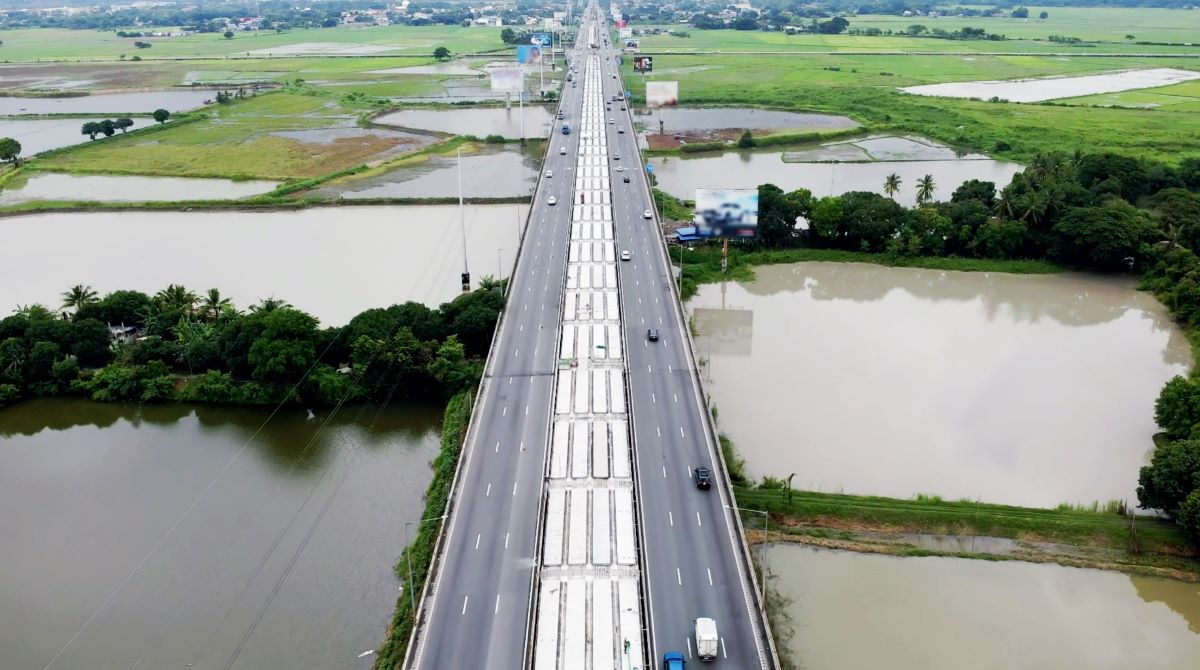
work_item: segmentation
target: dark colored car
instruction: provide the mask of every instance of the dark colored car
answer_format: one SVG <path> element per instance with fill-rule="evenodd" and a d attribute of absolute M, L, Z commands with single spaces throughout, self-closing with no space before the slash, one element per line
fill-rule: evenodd
<path fill-rule="evenodd" d="M 628 175 L 624 175 L 623 178 L 623 182 L 626 183 L 630 183 L 630 178 Z"/>
<path fill-rule="evenodd" d="M 710 469 L 703 466 L 695 467 L 694 474 L 695 484 L 697 488 L 706 490 L 711 488 L 712 482 L 712 474 Z"/>
<path fill-rule="evenodd" d="M 649 341 L 659 341 L 659 331 L 656 329 L 648 329 L 647 333 L 647 337 Z"/>

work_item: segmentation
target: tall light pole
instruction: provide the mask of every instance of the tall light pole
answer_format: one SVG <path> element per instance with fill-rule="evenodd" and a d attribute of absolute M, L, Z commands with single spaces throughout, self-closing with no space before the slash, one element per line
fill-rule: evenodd
<path fill-rule="evenodd" d="M 503 279 L 502 264 L 502 252 L 505 250 L 502 248 L 497 248 L 497 257 L 498 269 L 497 280 Z"/>
<path fill-rule="evenodd" d="M 459 147 L 457 152 L 458 158 L 458 198 L 460 227 L 462 235 L 463 259 L 462 288 L 464 292 L 470 291 L 470 278 L 467 253 L 467 235 L 465 225 L 465 216 L 463 196 L 462 177 L 462 164 L 461 147 Z"/>
<path fill-rule="evenodd" d="M 766 562 L 765 553 L 762 547 L 762 543 L 760 543 L 760 562 L 763 567 L 763 578 L 760 584 L 760 596 L 761 602 L 765 603 L 765 584 L 768 570 Z M 764 533 L 769 533 L 769 514 L 767 511 L 744 508 L 736 506 L 724 505 L 728 509 L 749 512 L 763 515 L 764 519 Z"/>
<path fill-rule="evenodd" d="M 408 589 L 410 596 L 410 611 L 412 616 L 416 617 L 415 597 L 411 567 L 411 553 L 409 543 L 409 532 L 408 530 L 410 525 L 419 525 L 431 521 L 440 521 L 445 519 L 446 515 L 441 516 L 426 518 L 415 521 L 407 521 L 404 523 L 405 529 L 405 545 Z"/>

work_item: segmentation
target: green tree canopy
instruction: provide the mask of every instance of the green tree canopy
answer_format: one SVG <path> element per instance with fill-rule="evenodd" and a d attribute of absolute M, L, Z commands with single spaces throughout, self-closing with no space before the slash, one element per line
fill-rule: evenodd
<path fill-rule="evenodd" d="M 1188 496 L 1200 486 L 1200 440 L 1181 440 L 1164 444 L 1155 449 L 1150 465 L 1141 468 L 1137 493 L 1139 503 L 1142 508 L 1159 510 L 1173 516 L 1177 514 L 1181 505 Z"/>
<path fill-rule="evenodd" d="M 19 162 L 20 155 L 22 148 L 20 143 L 16 139 L 9 137 L 0 138 L 0 162 L 14 163 Z"/>

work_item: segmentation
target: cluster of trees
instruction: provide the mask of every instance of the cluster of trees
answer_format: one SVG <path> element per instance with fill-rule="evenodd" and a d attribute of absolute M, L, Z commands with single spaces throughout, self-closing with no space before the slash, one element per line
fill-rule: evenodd
<path fill-rule="evenodd" d="M 258 404 L 290 401 L 327 405 L 344 401 L 447 396 L 477 383 L 503 300 L 493 281 L 482 289 L 463 295 L 435 310 L 414 302 L 363 311 L 342 328 L 320 328 L 316 318 L 281 301 L 267 298 L 243 313 L 214 288 L 202 296 L 174 284 L 152 296 L 136 291 L 116 291 L 101 298 L 88 286 L 75 286 L 63 294 L 63 311 L 53 312 L 41 306 L 24 307 L 0 322 L 0 406 L 28 397 L 75 393 L 103 401 L 184 401 Z M 135 338 L 115 337 L 109 325 L 134 328 Z"/>
<path fill-rule="evenodd" d="M 898 175 L 889 175 L 880 192 L 853 192 L 818 199 L 804 188 L 787 194 L 771 184 L 760 186 L 760 242 L 771 247 L 812 246 L 912 256 L 951 256 L 999 259 L 1045 258 L 1072 266 L 1103 271 L 1119 271 L 1145 266 L 1155 259 L 1155 244 L 1167 238 L 1172 230 L 1196 230 L 1196 239 L 1200 242 L 1200 223 L 1184 225 L 1179 213 L 1193 211 L 1182 204 L 1180 193 L 1196 198 L 1188 189 L 1200 189 L 1200 159 L 1187 159 L 1178 167 L 1107 153 L 1065 155 L 1056 153 L 1038 156 L 1002 190 L 990 182 L 971 180 L 958 187 L 947 201 L 935 201 L 938 186 L 928 174 L 913 185 L 918 206 L 909 210 L 894 202 L 894 196 L 907 187 Z M 793 227 L 799 217 L 809 223 L 806 231 Z"/>
<path fill-rule="evenodd" d="M 118 130 L 124 132 L 130 127 L 134 125 L 133 120 L 127 117 L 123 117 L 115 120 L 107 119 L 97 122 L 88 121 L 82 124 L 81 130 L 81 134 L 88 135 L 91 140 L 95 140 L 97 135 L 102 134 L 109 138 Z"/>
<path fill-rule="evenodd" d="M 376 0 L 332 0 L 328 2 L 315 3 L 269 2 L 265 3 L 220 1 L 214 2 L 167 4 L 143 7 L 127 6 L 92 12 L 40 12 L 11 9 L 0 11 L 0 26 L 21 27 L 58 27 L 62 28 L 122 30 L 132 25 L 172 28 L 182 26 L 194 31 L 222 33 L 226 30 L 223 18 L 262 16 L 264 29 L 286 28 L 290 26 L 305 27 L 326 27 L 339 25 L 341 12 L 356 9 L 386 9 L 389 3 Z M 126 33 L 126 37 L 141 37 L 135 33 Z M 16 4 L 5 3 L 18 8 L 22 3 L 18 0 Z"/>
<path fill-rule="evenodd" d="M 958 30 L 950 31 L 939 28 L 930 29 L 922 24 L 912 24 L 902 31 L 885 30 L 874 27 L 850 30 L 851 34 L 865 35 L 869 36 L 890 35 L 956 40 L 982 40 L 1001 41 L 1007 39 L 1004 35 L 989 33 L 981 28 L 964 27 Z"/>
<path fill-rule="evenodd" d="M 8 137 L 0 138 L 0 163 L 6 163 L 19 164 L 20 160 L 20 155 L 22 148 L 20 143 L 16 139 Z"/>

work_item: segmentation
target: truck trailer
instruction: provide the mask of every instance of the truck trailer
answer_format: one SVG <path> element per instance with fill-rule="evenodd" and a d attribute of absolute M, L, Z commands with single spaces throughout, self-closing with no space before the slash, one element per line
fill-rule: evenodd
<path fill-rule="evenodd" d="M 719 639 L 715 620 L 711 618 L 702 617 L 695 619 L 695 636 L 697 656 L 703 661 L 713 661 L 717 658 L 719 643 Z"/>

